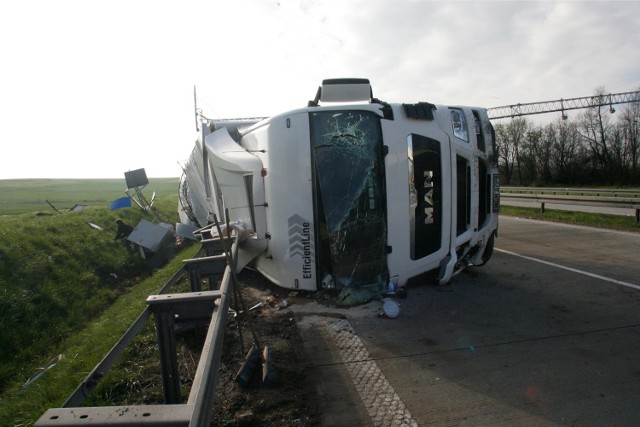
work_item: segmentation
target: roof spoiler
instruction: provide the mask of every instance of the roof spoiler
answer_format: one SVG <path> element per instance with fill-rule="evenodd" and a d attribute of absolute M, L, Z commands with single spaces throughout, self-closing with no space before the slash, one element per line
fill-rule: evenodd
<path fill-rule="evenodd" d="M 342 102 L 371 101 L 373 97 L 371 85 L 368 79 L 358 78 L 341 78 L 337 79 L 327 79 L 323 80 L 322 85 L 319 87 L 314 100 L 308 102 L 308 106 L 318 106 L 320 102 Z"/>

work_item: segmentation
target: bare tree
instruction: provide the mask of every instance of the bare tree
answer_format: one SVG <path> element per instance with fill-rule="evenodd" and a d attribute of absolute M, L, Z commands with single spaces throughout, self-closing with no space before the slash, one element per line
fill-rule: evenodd
<path fill-rule="evenodd" d="M 627 150 L 629 158 L 630 178 L 633 182 L 637 182 L 640 177 L 638 175 L 638 163 L 640 155 L 640 98 L 637 102 L 631 103 L 626 106 L 622 109 L 618 124 L 621 128 L 622 137 Z"/>
<path fill-rule="evenodd" d="M 600 175 L 599 178 L 603 180 L 610 180 L 611 164 L 611 157 L 608 137 L 612 127 L 610 115 L 613 111 L 607 106 L 597 105 L 586 110 L 578 116 L 578 128 L 582 137 L 586 142 L 589 148 L 592 161 L 592 166 L 593 172 Z M 597 88 L 593 97 L 595 104 L 605 104 L 607 95 L 604 87 Z"/>
<path fill-rule="evenodd" d="M 509 185 L 511 184 L 515 162 L 515 158 L 513 146 L 509 142 L 507 127 L 504 123 L 500 123 L 495 125 L 496 144 L 498 148 L 499 158 L 499 164 L 500 174 L 504 181 L 504 184 Z"/>
<path fill-rule="evenodd" d="M 604 87 L 600 87 L 595 90 L 592 106 L 579 114 L 575 120 L 558 120 L 545 126 L 535 126 L 524 117 L 515 118 L 506 123 L 500 123 L 495 126 L 498 147 L 500 169 L 505 185 L 556 184 L 623 184 L 640 183 L 640 99 L 619 107 L 620 112 L 614 114 L 615 109 Z"/>
<path fill-rule="evenodd" d="M 532 128 L 527 134 L 527 139 L 528 155 L 531 159 L 530 162 L 535 168 L 531 176 L 531 183 L 548 184 L 552 182 L 552 139 L 550 139 L 542 127 Z"/>
<path fill-rule="evenodd" d="M 524 182 L 523 171 L 524 165 L 523 146 L 527 131 L 530 127 L 530 122 L 525 118 L 520 117 L 512 119 L 508 124 L 499 124 L 495 126 L 497 143 L 499 147 L 500 157 L 500 163 L 502 167 L 502 173 L 505 178 L 505 184 L 510 185 L 514 172 L 518 172 L 518 179 L 520 184 Z"/>

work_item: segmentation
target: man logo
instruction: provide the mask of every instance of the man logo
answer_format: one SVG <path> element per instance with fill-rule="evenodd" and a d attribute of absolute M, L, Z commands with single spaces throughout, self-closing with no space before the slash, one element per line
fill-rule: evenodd
<path fill-rule="evenodd" d="M 424 194 L 423 198 L 424 204 L 425 224 L 434 224 L 434 181 L 433 183 L 434 175 L 434 171 L 423 171 L 424 179 L 423 186 L 424 190 Z"/>

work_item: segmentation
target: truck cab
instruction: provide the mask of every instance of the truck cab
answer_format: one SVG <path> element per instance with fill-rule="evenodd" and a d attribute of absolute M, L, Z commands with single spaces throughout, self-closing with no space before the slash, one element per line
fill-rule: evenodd
<path fill-rule="evenodd" d="M 499 196 L 496 146 L 493 128 L 483 108 L 437 105 L 429 103 L 389 103 L 373 98 L 370 82 L 365 79 L 334 79 L 323 81 L 315 98 L 305 107 L 262 119 L 236 120 L 208 120 L 204 123 L 182 180 L 180 209 L 181 221 L 202 227 L 212 222 L 213 215 L 252 231 L 244 258 L 273 283 L 286 289 L 305 290 L 334 289 L 339 304 L 352 305 L 363 303 L 380 295 L 390 285 L 402 287 L 412 277 L 431 271 L 442 285 L 463 267 L 486 264 L 491 254 L 498 226 Z"/>

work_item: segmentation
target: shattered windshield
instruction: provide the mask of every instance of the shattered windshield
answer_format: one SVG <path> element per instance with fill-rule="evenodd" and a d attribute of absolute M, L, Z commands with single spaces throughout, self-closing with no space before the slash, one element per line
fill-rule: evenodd
<path fill-rule="evenodd" d="M 314 169 L 314 188 L 319 242 L 318 249 L 319 277 L 327 279 L 323 283 L 331 283 L 339 293 L 338 302 L 345 305 L 359 304 L 373 299 L 383 290 L 389 278 L 386 261 L 386 208 L 383 148 L 379 117 L 375 113 L 364 111 L 323 111 L 310 113 L 311 140 Z"/>

